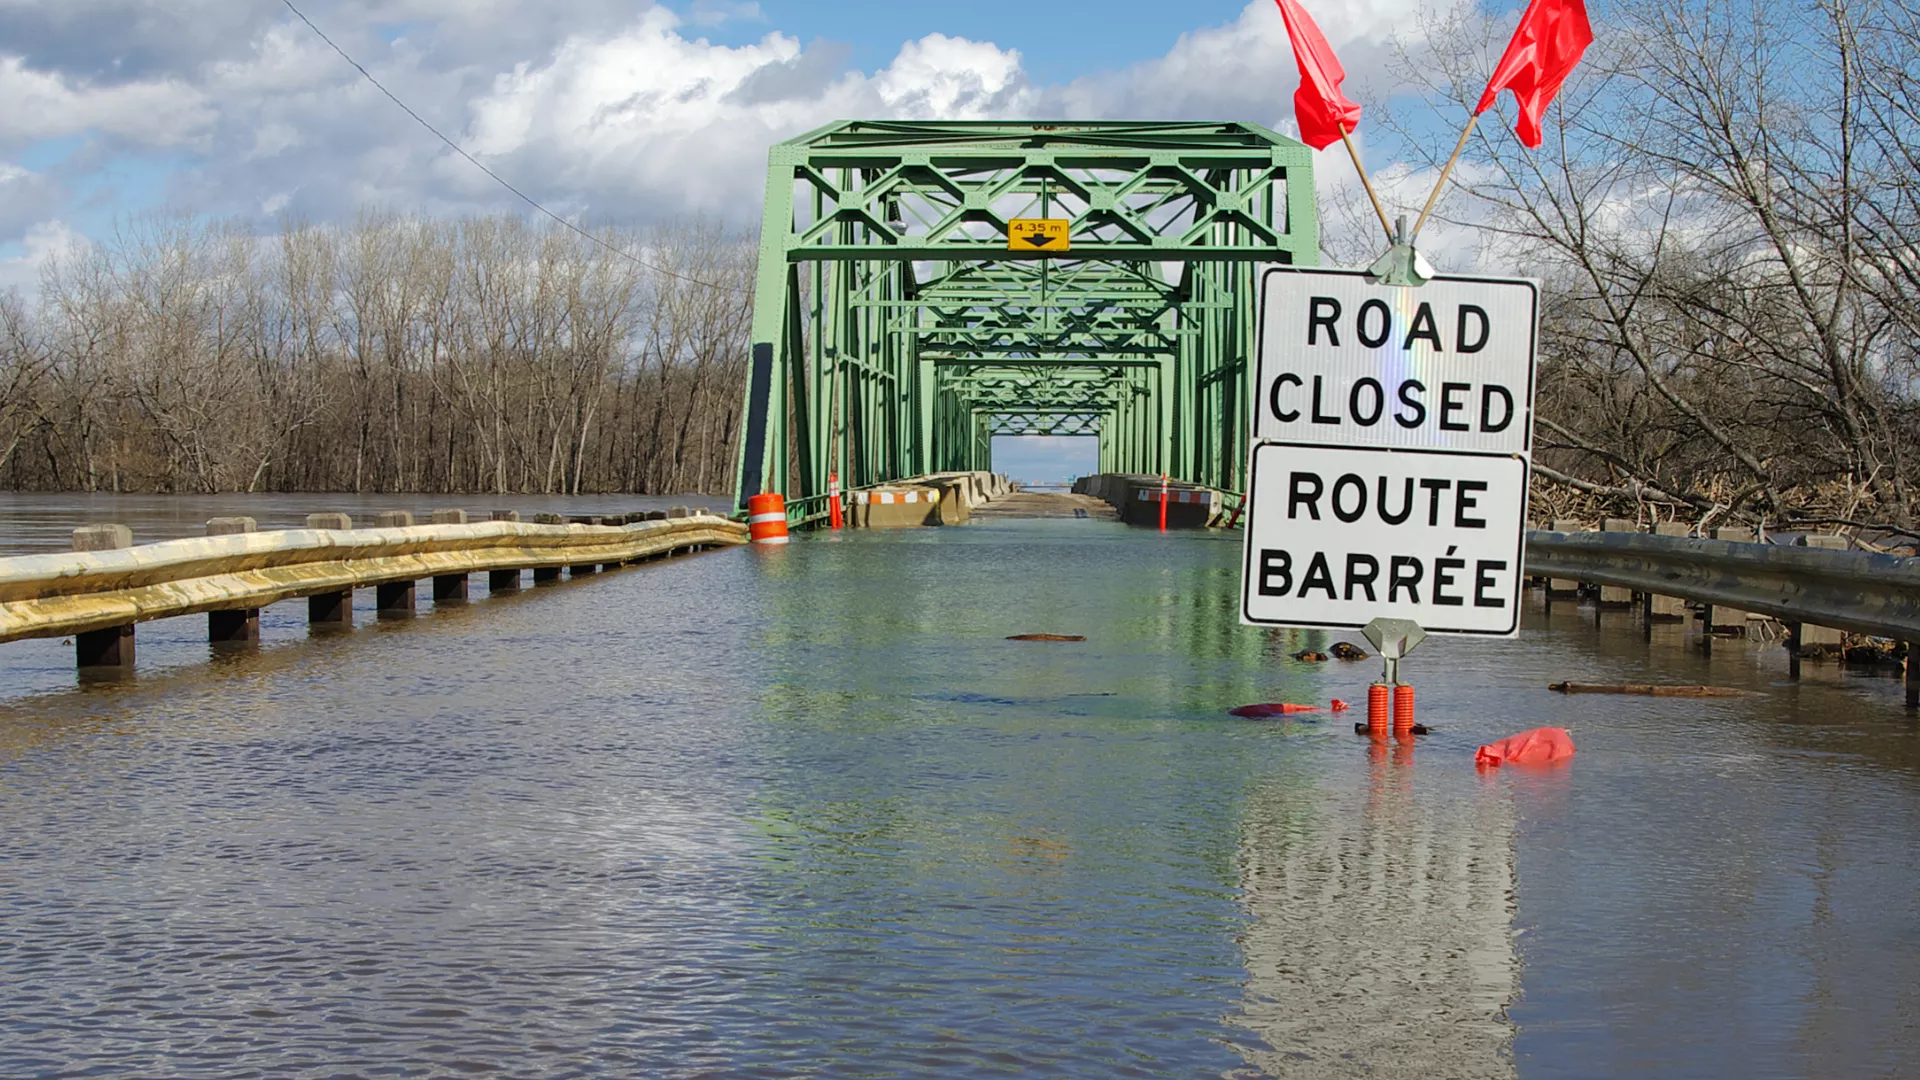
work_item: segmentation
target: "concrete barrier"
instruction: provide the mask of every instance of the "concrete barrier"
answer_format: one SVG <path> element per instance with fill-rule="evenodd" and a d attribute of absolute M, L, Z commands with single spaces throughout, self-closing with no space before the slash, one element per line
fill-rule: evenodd
<path fill-rule="evenodd" d="M 1158 527 L 1160 520 L 1162 481 L 1158 475 L 1138 474 L 1095 474 L 1075 480 L 1073 492 L 1098 498 L 1113 506 L 1123 522 L 1144 527 Z M 1221 522 L 1224 499 L 1222 493 L 1201 486 L 1179 481 L 1170 481 L 1164 486 L 1167 494 L 1166 521 L 1168 528 L 1204 528 Z"/>
<path fill-rule="evenodd" d="M 941 525 L 940 492 L 934 487 L 918 485 L 889 485 L 882 487 L 855 492 L 852 519 L 853 526 L 859 528 L 893 528 Z"/>

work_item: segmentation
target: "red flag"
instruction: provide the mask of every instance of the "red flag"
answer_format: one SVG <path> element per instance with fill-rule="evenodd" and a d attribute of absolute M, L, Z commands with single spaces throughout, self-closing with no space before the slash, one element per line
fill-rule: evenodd
<path fill-rule="evenodd" d="M 1346 74 L 1321 31 L 1296 0 L 1277 0 L 1287 28 L 1301 76 L 1301 83 L 1294 96 L 1297 121 L 1303 142 L 1316 149 L 1323 149 L 1357 127 L 1361 113 L 1361 106 L 1347 99 L 1339 89 Z"/>
<path fill-rule="evenodd" d="M 1501 89 L 1512 89 L 1519 105 L 1518 135 L 1526 146 L 1536 149 L 1542 142 L 1541 117 L 1594 38 L 1583 0 L 1532 0 L 1474 111 L 1477 116 L 1493 106 Z"/>

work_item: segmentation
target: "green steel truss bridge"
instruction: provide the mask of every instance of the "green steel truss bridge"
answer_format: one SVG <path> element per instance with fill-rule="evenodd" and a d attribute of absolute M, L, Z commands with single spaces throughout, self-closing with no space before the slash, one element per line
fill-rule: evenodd
<path fill-rule="evenodd" d="M 1243 489 L 1247 452 L 1247 386 L 1254 346 L 1254 271 L 1259 263 L 1315 264 L 1319 246 L 1310 150 L 1261 127 L 1239 123 L 847 122 L 778 144 L 771 150 L 756 290 L 739 493 L 782 492 L 796 521 L 824 515 L 829 471 L 851 489 L 933 472 L 990 468 L 994 435 L 1098 435 L 1101 471 L 1155 473 L 1235 493 Z M 1034 218 L 1068 220 L 1067 250 L 1010 249 L 1009 221 Z"/>

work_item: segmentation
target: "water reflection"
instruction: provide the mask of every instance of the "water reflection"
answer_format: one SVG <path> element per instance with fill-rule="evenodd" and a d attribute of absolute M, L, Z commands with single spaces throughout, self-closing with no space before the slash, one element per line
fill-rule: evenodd
<path fill-rule="evenodd" d="M 1365 759 L 1364 775 L 1350 767 L 1317 774 L 1291 768 L 1259 785 L 1248 799 L 1241 828 L 1241 888 L 1251 922 L 1243 938 L 1249 979 L 1240 1020 L 1271 1048 L 1249 1053 L 1249 1061 L 1272 1076 L 1493 1077 L 1514 1075 L 1513 1028 L 1505 1012 L 1518 992 L 1519 968 L 1513 940 L 1514 814 L 1508 792 L 1500 785 L 1461 783 L 1453 761 L 1435 760 L 1422 772 L 1413 739 L 1377 743 L 1357 737 L 1348 751 Z"/>

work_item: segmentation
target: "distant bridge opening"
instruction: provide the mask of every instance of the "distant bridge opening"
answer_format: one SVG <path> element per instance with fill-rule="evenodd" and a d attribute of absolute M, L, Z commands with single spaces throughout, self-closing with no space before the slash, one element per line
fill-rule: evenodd
<path fill-rule="evenodd" d="M 990 468 L 1014 480 L 1035 484 L 1056 484 L 1099 471 L 1099 440 L 1097 435 L 999 434 L 992 438 Z"/>
<path fill-rule="evenodd" d="M 751 341 L 752 352 L 738 492 L 781 491 L 796 519 L 823 515 L 829 471 L 851 489 L 938 471 L 989 468 L 996 437 L 1041 433 L 1097 437 L 1100 471 L 1156 473 L 1228 491 L 1243 491 L 1247 451 L 1247 385 L 1254 348 L 1254 272 L 1259 263 L 1314 264 L 1319 246 L 1309 149 L 1263 128 L 1243 123 L 1059 123 L 847 121 L 777 145 L 771 150 Z M 1031 226 L 1009 235 L 1011 221 L 1066 221 L 1036 247 Z"/>

